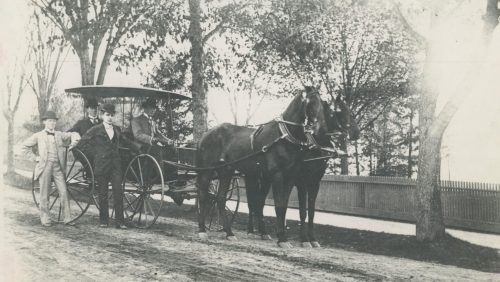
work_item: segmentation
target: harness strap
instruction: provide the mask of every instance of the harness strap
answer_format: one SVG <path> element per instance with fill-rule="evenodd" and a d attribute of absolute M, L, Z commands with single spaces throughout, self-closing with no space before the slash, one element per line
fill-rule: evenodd
<path fill-rule="evenodd" d="M 260 126 L 253 131 L 250 135 L 250 141 L 251 149 L 253 152 L 254 148 L 254 142 L 255 138 L 262 130 L 263 126 L 262 125 Z"/>
<path fill-rule="evenodd" d="M 281 134 L 286 137 L 285 138 L 286 140 L 294 144 L 302 146 L 307 146 L 307 143 L 299 140 L 292 136 L 292 135 L 286 126 L 285 123 L 281 122 L 278 122 L 278 124 Z"/>
<path fill-rule="evenodd" d="M 318 147 L 314 149 L 326 152 L 329 154 L 325 156 L 324 156 L 307 159 L 303 160 L 304 162 L 308 162 L 312 161 L 321 160 L 338 157 L 347 156 L 347 153 L 339 149 L 339 150 L 334 149 L 336 148 L 326 147 Z"/>
<path fill-rule="evenodd" d="M 305 126 L 305 122 L 304 124 L 298 123 L 293 122 L 284 120 L 282 116 L 280 116 L 274 119 L 274 120 L 279 123 L 281 124 L 282 123 L 291 125 L 304 127 Z"/>

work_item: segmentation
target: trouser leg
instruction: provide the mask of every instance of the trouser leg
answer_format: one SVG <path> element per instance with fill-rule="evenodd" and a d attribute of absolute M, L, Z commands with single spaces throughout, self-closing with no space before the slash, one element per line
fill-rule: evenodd
<path fill-rule="evenodd" d="M 114 200 L 115 218 L 117 224 L 123 224 L 124 222 L 123 209 L 123 200 L 122 179 L 121 172 L 120 168 L 114 168 L 111 173 L 111 179 L 113 198 Z"/>
<path fill-rule="evenodd" d="M 47 161 L 44 171 L 41 174 L 39 178 L 40 192 L 40 198 L 39 196 L 40 201 L 39 205 L 40 211 L 40 219 L 42 224 L 50 223 L 51 219 L 49 213 L 49 197 L 51 190 L 52 173 L 52 169 L 53 163 L 49 161 Z"/>
<path fill-rule="evenodd" d="M 99 192 L 98 197 L 99 195 L 99 211 L 100 223 L 103 224 L 108 224 L 109 218 L 108 196 L 108 191 L 109 175 L 105 174 L 107 175 L 101 175 L 97 177 L 97 180 Z"/>
<path fill-rule="evenodd" d="M 52 174 L 54 179 L 54 182 L 58 190 L 61 203 L 62 203 L 62 211 L 64 219 L 63 219 L 65 223 L 67 223 L 71 221 L 71 217 L 70 206 L 69 198 L 67 188 L 65 176 L 61 169 L 61 167 L 59 163 L 54 163 L 53 166 L 53 170 Z"/>

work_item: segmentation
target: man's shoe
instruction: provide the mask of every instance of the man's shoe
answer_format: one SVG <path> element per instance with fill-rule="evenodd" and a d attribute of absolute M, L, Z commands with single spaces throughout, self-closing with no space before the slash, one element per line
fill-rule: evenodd
<path fill-rule="evenodd" d="M 42 223 L 42 226 L 47 227 L 51 227 L 52 225 L 52 223 L 48 222 L 50 223 Z"/>
<path fill-rule="evenodd" d="M 101 228 L 107 228 L 108 226 L 108 224 L 102 223 L 98 226 Z"/>

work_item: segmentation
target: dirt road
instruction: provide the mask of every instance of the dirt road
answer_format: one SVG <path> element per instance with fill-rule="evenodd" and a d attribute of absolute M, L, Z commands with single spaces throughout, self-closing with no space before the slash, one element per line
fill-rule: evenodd
<path fill-rule="evenodd" d="M 41 226 L 29 191 L 5 186 L 1 190 L 3 211 L 1 219 L 2 229 L 0 236 L 2 240 L 0 257 L 0 281 L 175 281 L 348 281 L 371 280 L 432 280 L 475 281 L 500 280 L 499 275 L 425 262 L 348 251 L 334 248 L 304 249 L 297 247 L 287 251 L 277 248 L 274 241 L 262 241 L 248 237 L 244 232 L 236 232 L 237 241 L 226 241 L 221 234 L 211 233 L 209 242 L 202 242 L 196 238 L 196 223 L 182 219 L 163 218 L 150 230 L 99 228 L 96 209 L 91 210 L 73 227 L 58 225 L 48 228 Z"/>

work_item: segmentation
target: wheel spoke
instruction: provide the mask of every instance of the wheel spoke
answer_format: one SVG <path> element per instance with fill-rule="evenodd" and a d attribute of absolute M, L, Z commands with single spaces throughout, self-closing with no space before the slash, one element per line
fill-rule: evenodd
<path fill-rule="evenodd" d="M 58 193 L 55 197 L 55 198 L 52 204 L 50 205 L 49 210 L 51 210 L 59 197 L 59 195 Z"/>
<path fill-rule="evenodd" d="M 133 218 L 139 211 L 140 213 L 141 203 L 141 202 L 143 195 L 140 195 L 137 199 L 138 204 L 134 207 L 134 212 L 132 216 Z M 140 222 L 140 219 L 139 220 Z"/>
<path fill-rule="evenodd" d="M 142 172 L 142 168 L 140 160 L 140 158 L 138 158 L 139 171 L 140 177 L 140 185 L 143 186 L 144 184 L 143 176 Z"/>
<path fill-rule="evenodd" d="M 58 221 L 62 220 L 61 219 L 62 209 L 62 201 L 59 202 L 58 217 Z"/>
<path fill-rule="evenodd" d="M 84 207 L 83 209 L 82 207 L 76 199 L 75 199 L 70 191 L 70 189 L 67 189 L 69 195 L 71 199 L 75 200 L 74 201 L 79 207 L 81 211 L 84 211 Z"/>
<path fill-rule="evenodd" d="M 50 196 L 54 196 L 58 195 L 58 193 L 57 189 L 52 189 L 49 195 Z"/>
<path fill-rule="evenodd" d="M 138 224 L 140 224 L 142 215 L 142 207 L 143 203 L 142 200 L 138 206 L 139 207 L 139 211 Z"/>
<path fill-rule="evenodd" d="M 137 182 L 140 182 L 140 180 L 132 165 L 130 166 L 130 170 L 133 174 Z"/>
<path fill-rule="evenodd" d="M 80 169 L 70 178 L 65 181 L 68 182 L 69 182 L 75 178 L 78 174 L 84 170 L 82 167 L 81 169 Z"/>
<path fill-rule="evenodd" d="M 73 162 L 70 168 L 67 173 L 67 178 L 70 174 L 71 176 L 71 171 L 72 171 L 76 162 L 77 161 L 73 161 Z"/>
<path fill-rule="evenodd" d="M 125 208 L 132 207 L 133 209 L 133 203 L 136 202 L 138 202 L 136 201 L 140 198 L 139 197 L 135 197 L 135 199 L 131 202 L 127 199 L 129 198 L 126 198 L 129 205 Z"/>

